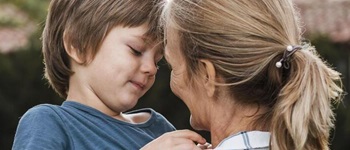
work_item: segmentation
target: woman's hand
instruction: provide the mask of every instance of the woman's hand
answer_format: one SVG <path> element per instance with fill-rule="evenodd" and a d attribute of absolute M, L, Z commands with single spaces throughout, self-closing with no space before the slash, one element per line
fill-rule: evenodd
<path fill-rule="evenodd" d="M 195 143 L 202 144 L 202 145 L 206 144 L 206 141 L 202 136 L 195 132 L 188 130 L 179 130 L 175 131 L 166 133 L 154 140 L 149 143 L 140 149 L 143 150 L 192 150 L 200 150 L 202 149 L 195 144 Z"/>
<path fill-rule="evenodd" d="M 212 145 L 210 143 L 206 143 L 204 144 L 197 144 L 198 147 L 204 150 L 212 150 Z"/>

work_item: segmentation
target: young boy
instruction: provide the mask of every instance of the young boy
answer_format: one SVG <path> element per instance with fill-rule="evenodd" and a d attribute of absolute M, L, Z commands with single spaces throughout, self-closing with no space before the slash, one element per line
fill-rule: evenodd
<path fill-rule="evenodd" d="M 43 51 L 46 77 L 53 88 L 60 96 L 67 100 L 60 106 L 45 104 L 36 106 L 27 111 L 21 119 L 16 132 L 13 149 L 56 149 L 139 149 L 147 143 L 165 133 L 176 129 L 162 116 L 151 109 L 142 109 L 126 113 L 122 113 L 134 107 L 138 100 L 154 83 L 157 70 L 156 64 L 162 57 L 162 49 L 161 38 L 156 35 L 161 35 L 157 27 L 162 0 L 52 0 L 50 5 L 45 28 L 43 34 Z"/>

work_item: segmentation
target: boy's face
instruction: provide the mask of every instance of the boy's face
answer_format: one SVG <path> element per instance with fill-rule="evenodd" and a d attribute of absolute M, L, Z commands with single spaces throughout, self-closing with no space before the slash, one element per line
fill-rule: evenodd
<path fill-rule="evenodd" d="M 155 76 L 157 72 L 157 62 L 163 57 L 161 49 L 157 48 L 154 43 L 146 43 L 144 33 L 146 32 L 147 26 L 143 25 L 138 27 L 133 28 L 121 27 L 119 26 L 112 29 L 105 38 L 98 52 L 92 62 L 86 66 L 83 70 L 77 70 L 75 72 L 84 71 L 82 75 L 86 82 L 88 87 L 100 102 L 98 107 L 102 105 L 115 112 L 123 112 L 135 106 L 139 98 L 145 94 L 153 84 L 155 80 Z"/>

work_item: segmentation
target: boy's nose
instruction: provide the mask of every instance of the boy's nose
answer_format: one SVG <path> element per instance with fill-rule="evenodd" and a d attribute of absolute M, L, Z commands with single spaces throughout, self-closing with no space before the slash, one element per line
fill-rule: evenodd
<path fill-rule="evenodd" d="M 157 73 L 157 69 L 158 69 L 156 65 L 153 60 L 152 61 L 148 61 L 143 64 L 142 63 L 141 70 L 141 71 L 149 75 L 155 75 Z"/>

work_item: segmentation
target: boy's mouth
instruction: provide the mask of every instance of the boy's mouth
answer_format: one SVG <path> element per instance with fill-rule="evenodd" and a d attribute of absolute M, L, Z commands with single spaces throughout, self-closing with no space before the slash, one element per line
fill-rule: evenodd
<path fill-rule="evenodd" d="M 132 81 L 130 81 L 137 89 L 142 90 L 145 88 L 145 84 L 144 84 L 140 82 L 130 80 Z"/>

